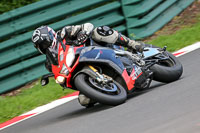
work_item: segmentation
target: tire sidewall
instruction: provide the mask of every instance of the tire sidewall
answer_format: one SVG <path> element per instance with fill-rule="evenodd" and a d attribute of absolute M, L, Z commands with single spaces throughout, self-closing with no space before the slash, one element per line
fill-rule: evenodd
<path fill-rule="evenodd" d="M 183 72 L 183 68 L 182 65 L 178 59 L 174 55 L 167 51 L 165 51 L 169 56 L 169 57 L 174 63 L 174 65 L 170 67 L 160 65 L 156 64 L 149 69 L 152 70 L 154 74 L 153 75 L 153 80 L 166 83 L 172 82 L 178 80 L 181 76 Z M 147 47 L 151 46 L 151 47 L 155 48 L 159 48 L 159 47 L 151 45 L 146 44 Z"/>

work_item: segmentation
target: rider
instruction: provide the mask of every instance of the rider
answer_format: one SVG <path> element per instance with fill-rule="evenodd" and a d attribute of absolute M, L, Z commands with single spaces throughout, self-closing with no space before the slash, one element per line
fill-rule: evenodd
<path fill-rule="evenodd" d="M 53 29 L 47 26 L 42 26 L 36 29 L 33 34 L 32 39 L 33 42 L 35 47 L 43 54 L 47 54 L 45 53 L 48 47 L 55 50 L 57 45 L 58 40 L 57 37 L 57 33 L 60 33 L 60 35 L 62 39 L 71 40 L 77 40 L 79 45 L 83 44 L 88 38 L 91 34 L 91 38 L 95 41 L 100 43 L 104 42 L 103 43 L 115 44 L 127 47 L 130 49 L 133 49 L 139 52 L 143 52 L 143 48 L 142 44 L 130 39 L 123 35 L 112 29 L 107 26 L 102 26 L 94 28 L 93 24 L 89 23 L 84 23 L 86 24 L 71 26 L 65 26 L 61 31 L 56 33 Z"/>
<path fill-rule="evenodd" d="M 33 41 L 35 47 L 40 53 L 48 55 L 47 56 L 47 61 L 46 66 L 49 71 L 51 71 L 50 65 L 51 64 L 56 64 L 57 55 L 58 47 L 58 33 L 61 38 L 61 39 L 65 39 L 69 41 L 71 40 L 75 40 L 77 41 L 77 45 L 79 45 L 83 44 L 87 40 L 90 35 L 92 39 L 100 44 L 108 46 L 104 44 L 116 44 L 121 46 L 128 47 L 129 50 L 135 50 L 141 53 L 143 50 L 144 45 L 134 40 L 132 40 L 125 36 L 112 29 L 107 26 L 102 26 L 94 28 L 93 24 L 89 23 L 84 23 L 86 24 L 71 26 L 66 26 L 60 31 L 56 33 L 53 29 L 47 26 L 42 26 L 36 29 L 33 34 L 32 37 L 32 43 Z M 50 64 L 48 62 L 50 61 Z"/>
<path fill-rule="evenodd" d="M 45 65 L 47 69 L 51 72 L 51 64 L 57 64 L 58 49 L 59 39 L 63 39 L 67 40 L 67 42 L 75 40 L 76 41 L 77 41 L 76 45 L 80 45 L 85 43 L 88 38 L 89 37 L 90 37 L 99 44 L 101 44 L 106 46 L 108 46 L 104 44 L 116 44 L 121 46 L 128 47 L 128 49 L 135 50 L 139 52 L 143 52 L 143 46 L 142 44 L 130 39 L 127 37 L 108 27 L 109 26 L 102 26 L 94 28 L 93 24 L 89 23 L 84 23 L 86 24 L 71 26 L 66 26 L 56 33 L 53 29 L 47 26 L 42 26 L 36 29 L 33 34 L 32 37 L 32 43 L 33 41 L 35 47 L 40 53 L 45 54 L 47 59 Z M 61 84 L 63 83 L 58 81 L 60 80 L 55 80 L 59 83 Z M 64 81 L 64 80 L 65 79 L 61 80 Z"/>

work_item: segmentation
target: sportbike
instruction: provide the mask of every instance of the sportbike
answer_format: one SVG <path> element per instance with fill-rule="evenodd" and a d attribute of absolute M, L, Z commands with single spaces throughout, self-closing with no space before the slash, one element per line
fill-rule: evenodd
<path fill-rule="evenodd" d="M 138 53 L 135 51 L 126 51 L 120 48 L 108 47 L 104 47 L 95 42 L 91 39 L 88 39 L 87 43 L 89 44 L 88 46 L 67 45 L 65 40 L 60 42 L 59 44 L 57 61 L 52 61 L 52 74 L 48 74 L 43 76 L 41 81 L 42 85 L 46 85 L 48 82 L 48 77 L 53 75 L 56 80 L 62 79 L 63 81 L 59 84 L 65 88 L 69 88 L 80 91 L 80 94 L 83 94 L 94 101 L 85 106 L 90 106 L 98 102 L 103 104 L 112 105 L 118 105 L 125 102 L 127 98 L 127 94 L 130 94 L 141 90 L 148 89 L 152 81 L 153 80 L 166 83 L 172 82 L 179 79 L 182 74 L 183 69 L 181 64 L 175 56 L 170 53 L 166 51 L 166 47 L 162 48 L 157 47 L 152 45 L 145 44 L 144 53 Z M 65 69 L 65 73 L 60 73 L 64 71 Z"/>

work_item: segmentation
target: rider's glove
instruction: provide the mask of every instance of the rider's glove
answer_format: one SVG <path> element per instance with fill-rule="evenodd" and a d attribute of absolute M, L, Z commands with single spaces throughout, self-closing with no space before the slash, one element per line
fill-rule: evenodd
<path fill-rule="evenodd" d="M 78 44 L 80 45 L 85 43 L 88 38 L 88 36 L 85 31 L 80 31 L 77 36 Z"/>
<path fill-rule="evenodd" d="M 136 51 L 141 52 L 139 53 L 143 53 L 145 46 L 146 45 L 142 42 L 137 42 L 137 44 L 135 46 Z"/>

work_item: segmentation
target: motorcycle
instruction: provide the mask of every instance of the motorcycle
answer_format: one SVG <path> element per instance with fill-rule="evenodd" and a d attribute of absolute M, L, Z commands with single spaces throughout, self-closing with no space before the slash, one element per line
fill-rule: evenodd
<path fill-rule="evenodd" d="M 152 81 L 153 80 L 166 83 L 172 82 L 177 80 L 181 77 L 183 70 L 182 64 L 178 60 L 176 57 L 167 51 L 166 52 L 166 47 L 162 48 L 157 47 L 152 45 L 145 44 L 144 52 L 142 53 L 132 52 L 126 51 L 120 48 L 104 47 L 99 45 L 91 39 L 87 39 L 89 40 L 89 46 L 65 45 L 66 41 L 64 40 L 59 43 L 58 56 L 57 63 L 52 63 L 52 73 L 42 76 L 41 82 L 43 86 L 49 83 L 48 77 L 53 76 L 58 84 L 65 88 L 69 88 L 80 91 L 80 96 L 82 93 L 90 101 L 86 104 L 80 102 L 84 106 L 88 107 L 93 105 L 98 102 L 103 104 L 115 106 L 124 103 L 127 99 L 127 95 L 133 93 L 137 91 L 148 89 Z"/>

